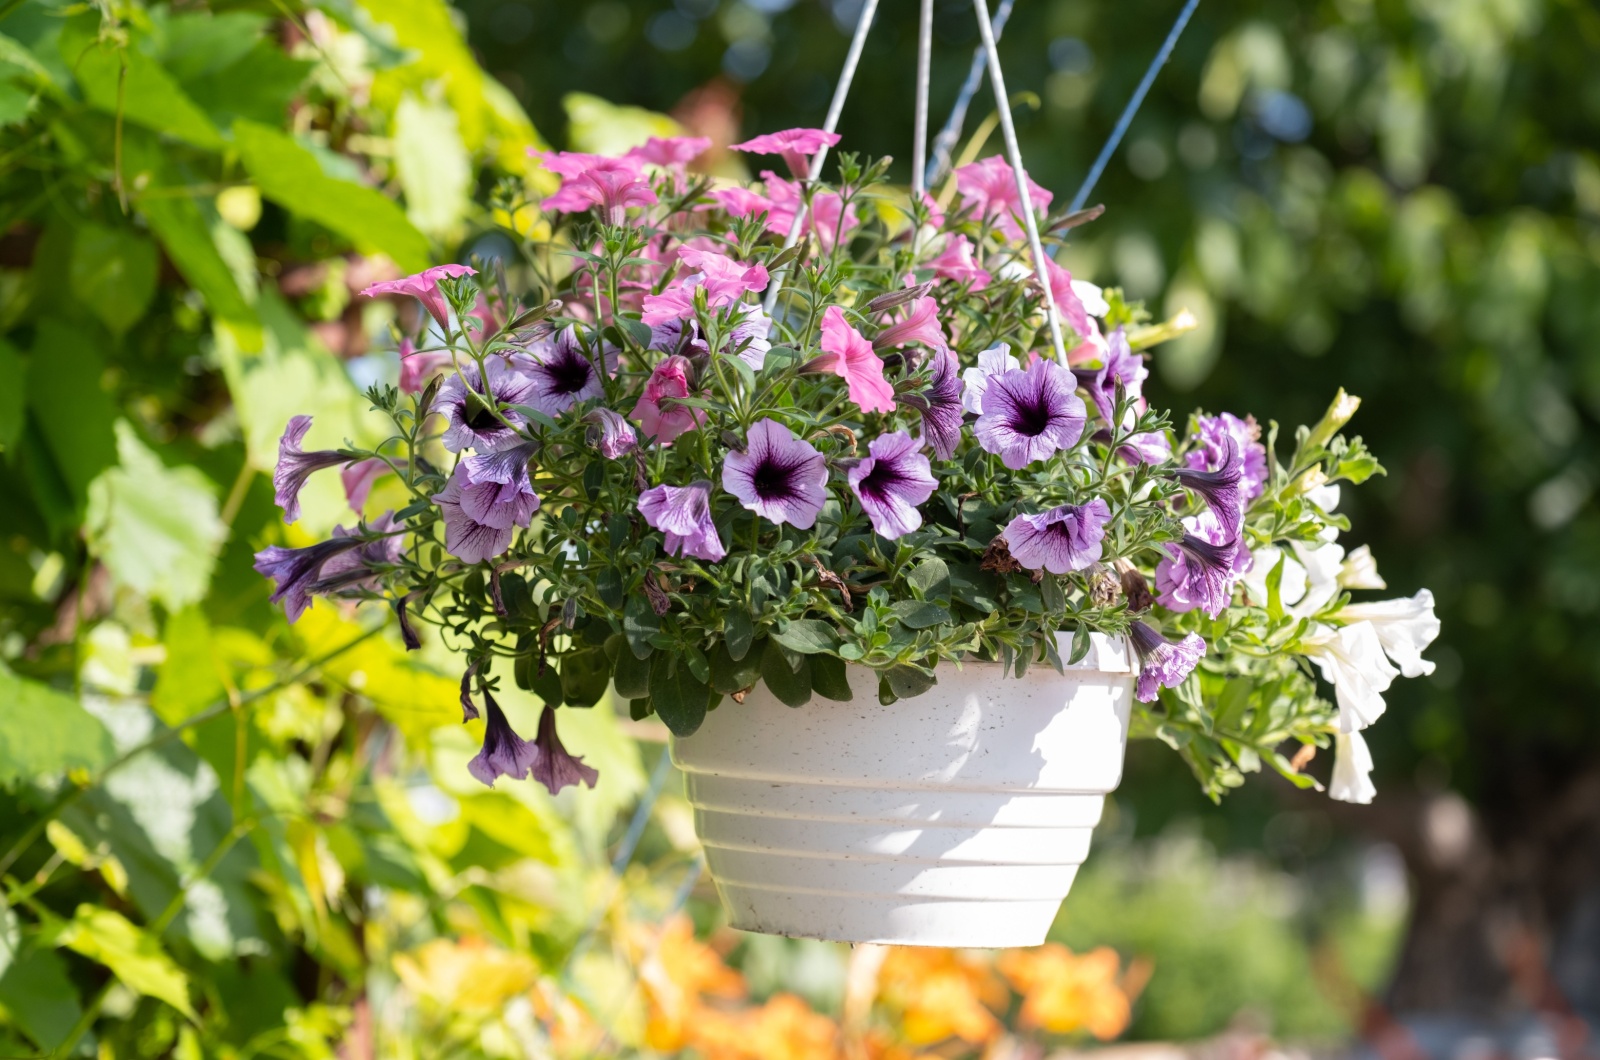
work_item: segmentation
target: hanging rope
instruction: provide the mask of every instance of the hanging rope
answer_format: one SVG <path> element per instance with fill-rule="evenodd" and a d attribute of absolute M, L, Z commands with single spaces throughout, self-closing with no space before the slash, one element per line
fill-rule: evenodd
<path fill-rule="evenodd" d="M 961 132 L 969 106 L 980 86 L 987 58 L 986 48 L 981 42 L 975 49 L 968 73 L 948 118 L 934 142 L 934 166 L 928 177 L 928 184 L 937 184 L 949 167 L 954 149 Z M 994 39 L 998 42 L 1014 6 L 1015 0 L 1002 0 L 994 14 L 992 23 Z"/>
<path fill-rule="evenodd" d="M 933 0 L 921 0 L 918 39 L 913 151 L 912 162 L 912 188 L 914 196 L 919 195 L 927 189 L 926 167 L 928 100 L 931 71 L 931 52 Z"/>

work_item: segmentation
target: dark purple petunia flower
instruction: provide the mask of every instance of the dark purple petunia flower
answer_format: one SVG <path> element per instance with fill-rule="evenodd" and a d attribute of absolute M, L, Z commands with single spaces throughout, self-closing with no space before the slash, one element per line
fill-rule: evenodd
<path fill-rule="evenodd" d="M 1229 538 L 1236 537 L 1242 528 L 1245 499 L 1242 485 L 1244 470 L 1243 455 L 1234 439 L 1230 436 L 1223 438 L 1223 453 L 1216 469 L 1179 468 L 1172 473 L 1181 485 L 1204 498 L 1211 511 L 1215 513 L 1220 527 Z"/>
<path fill-rule="evenodd" d="M 463 711 L 463 724 L 480 716 L 477 707 L 471 698 L 470 691 L 471 682 L 483 660 L 481 657 L 472 661 L 463 674 L 460 684 L 460 701 Z"/>
<path fill-rule="evenodd" d="M 560 740 L 556 728 L 555 709 L 546 705 L 541 716 L 536 741 L 538 756 L 532 767 L 532 775 L 553 794 L 559 793 L 564 787 L 584 784 L 593 790 L 598 778 L 598 770 L 583 764 L 582 758 L 569 753 Z"/>
<path fill-rule="evenodd" d="M 513 729 L 492 695 L 486 689 L 483 694 L 486 711 L 486 726 L 482 749 L 469 763 L 468 768 L 473 776 L 491 788 L 499 777 L 523 779 L 538 766 L 540 751 L 535 743 L 523 740 Z"/>
<path fill-rule="evenodd" d="M 580 401 L 600 397 L 603 393 L 603 380 L 577 332 L 576 325 L 570 325 L 551 337 L 529 347 L 528 355 L 517 355 L 513 361 L 535 384 L 534 393 L 528 404 L 549 416 L 556 417 Z M 605 342 L 602 351 L 608 373 L 615 369 L 616 348 Z"/>
<path fill-rule="evenodd" d="M 584 415 L 583 422 L 590 424 L 586 432 L 586 441 L 608 459 L 617 459 L 637 447 L 637 433 L 622 415 L 606 408 L 594 408 Z"/>
<path fill-rule="evenodd" d="M 1105 524 L 1110 520 L 1109 507 L 1104 499 L 1097 498 L 1086 505 L 1064 505 L 1037 515 L 1018 515 L 1006 526 L 1001 535 L 1012 558 L 1030 570 L 1044 570 L 1057 575 L 1087 568 L 1102 557 Z"/>
<path fill-rule="evenodd" d="M 1120 384 L 1127 399 L 1138 400 L 1142 395 L 1142 382 L 1150 375 L 1143 358 L 1132 352 L 1123 328 L 1118 326 L 1107 339 L 1107 348 L 1100 368 L 1079 370 L 1075 373 L 1080 383 L 1087 389 L 1103 421 L 1110 425 L 1115 412 L 1116 390 Z"/>
<path fill-rule="evenodd" d="M 643 492 L 638 501 L 639 510 L 651 527 L 664 532 L 666 553 L 676 556 L 688 555 L 710 562 L 722 560 L 726 554 L 711 515 L 709 503 L 711 483 L 699 481 L 683 487 L 659 485 Z"/>
<path fill-rule="evenodd" d="M 464 478 L 459 500 L 463 513 L 475 522 L 497 529 L 528 525 L 541 502 L 531 486 L 529 463 L 536 449 L 532 442 L 510 448 L 467 458 L 461 461 L 459 472 Z"/>
<path fill-rule="evenodd" d="M 441 386 L 432 409 L 444 414 L 447 422 L 441 441 L 452 453 L 471 448 L 481 454 L 516 445 L 522 440 L 515 429 L 527 424 L 522 414 L 503 408 L 498 418 L 481 397 L 485 393 L 477 366 L 467 362 L 459 373 L 449 375 Z M 486 361 L 489 392 L 500 405 L 529 404 L 536 388 L 534 381 L 498 356 L 491 356 Z"/>
<path fill-rule="evenodd" d="M 350 530 L 340 525 L 333 528 L 332 535 L 335 539 L 355 537 L 364 542 L 359 549 L 337 554 L 322 565 L 316 581 L 307 587 L 313 595 L 355 589 L 376 592 L 379 587 L 376 575 L 399 563 L 404 551 L 404 524 L 396 520 L 393 512 L 389 511 L 363 528 Z"/>
<path fill-rule="evenodd" d="M 894 540 L 921 527 L 922 518 L 916 507 L 928 500 L 937 485 L 927 458 L 917 451 L 917 442 L 902 430 L 879 436 L 869 443 L 869 457 L 859 462 L 846 473 L 849 485 L 871 522 L 875 532 L 886 539 Z"/>
<path fill-rule="evenodd" d="M 788 523 L 802 530 L 812 527 L 826 500 L 827 469 L 823 455 L 776 420 L 764 419 L 750 427 L 745 453 L 729 452 L 723 464 L 723 487 L 744 506 L 778 525 Z"/>
<path fill-rule="evenodd" d="M 325 564 L 331 559 L 356 550 L 366 543 L 364 538 L 356 536 L 334 537 L 303 548 L 271 546 L 255 554 L 254 570 L 277 583 L 269 600 L 273 603 L 282 603 L 289 622 L 294 624 L 311 603 L 312 588 Z"/>
<path fill-rule="evenodd" d="M 929 385 L 919 396 L 920 403 L 907 396 L 906 401 L 921 411 L 922 438 L 940 460 L 950 459 L 960 440 L 965 409 L 963 403 L 963 381 L 957 373 L 954 356 L 947 351 L 935 351 Z"/>
<path fill-rule="evenodd" d="M 1137 700 L 1148 703 L 1156 700 L 1161 687 L 1176 688 L 1186 679 L 1207 651 L 1205 641 L 1196 633 L 1188 633 L 1181 642 L 1174 643 L 1143 622 L 1135 620 L 1128 631 L 1141 663 L 1136 690 Z"/>
<path fill-rule="evenodd" d="M 279 458 L 273 473 L 275 500 L 282 510 L 284 523 L 295 523 L 300 517 L 299 494 L 311 474 L 319 470 L 351 462 L 349 457 L 333 450 L 301 451 L 300 444 L 314 421 L 310 415 L 297 415 L 290 418 L 279 443 Z"/>
<path fill-rule="evenodd" d="M 1214 512 L 1208 511 L 1183 519 L 1187 532 L 1181 542 L 1164 545 L 1169 555 L 1158 564 L 1156 575 L 1157 597 L 1159 602 L 1170 610 L 1178 612 L 1200 609 L 1213 619 L 1230 604 L 1234 583 L 1250 568 L 1250 553 L 1240 537 L 1227 535 Z"/>
<path fill-rule="evenodd" d="M 1239 418 L 1227 412 L 1214 416 L 1200 416 L 1194 437 L 1195 445 L 1185 456 L 1189 467 L 1202 470 L 1218 470 L 1223 466 L 1226 453 L 1224 440 L 1231 437 L 1242 457 L 1241 486 L 1246 507 L 1263 492 L 1269 475 L 1265 447 L 1260 441 L 1260 428 L 1253 417 Z"/>
<path fill-rule="evenodd" d="M 501 554 L 509 547 L 513 536 L 511 524 L 499 527 L 480 522 L 465 512 L 464 495 L 467 488 L 465 463 L 458 464 L 443 490 L 429 498 L 442 509 L 446 530 L 445 550 L 467 563 L 477 563 Z"/>
<path fill-rule="evenodd" d="M 975 436 L 986 451 L 999 454 L 1005 467 L 1016 471 L 1074 445 L 1080 439 L 1086 419 L 1086 407 L 1074 392 L 1076 384 L 1072 372 L 1051 361 L 1039 360 L 1024 370 L 1012 370 L 989 376 L 983 399 L 983 412 L 975 426 Z"/>

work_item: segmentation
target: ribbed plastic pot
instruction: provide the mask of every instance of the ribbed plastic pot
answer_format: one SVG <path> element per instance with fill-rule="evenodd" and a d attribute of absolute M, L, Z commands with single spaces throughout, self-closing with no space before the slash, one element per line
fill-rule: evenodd
<path fill-rule="evenodd" d="M 1094 636 L 1088 655 L 1064 674 L 1039 664 L 1021 678 L 1004 675 L 999 664 L 940 665 L 938 684 L 925 694 L 884 706 L 878 702 L 876 672 L 850 666 L 851 702 L 814 701 L 789 709 L 760 686 L 741 705 L 725 701 L 693 736 L 673 739 L 672 758 L 683 774 L 710 871 L 734 927 L 755 932 L 840 941 L 962 947 L 1009 947 L 1041 944 L 1087 853 L 1106 796 L 1120 781 L 1135 675 L 1126 640 Z"/>

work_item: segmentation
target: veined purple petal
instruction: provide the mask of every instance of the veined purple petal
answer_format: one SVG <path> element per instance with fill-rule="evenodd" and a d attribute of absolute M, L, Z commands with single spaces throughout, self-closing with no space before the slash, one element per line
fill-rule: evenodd
<path fill-rule="evenodd" d="M 297 415 L 290 418 L 279 443 L 279 458 L 273 473 L 275 501 L 283 511 L 284 523 L 298 522 L 300 515 L 299 494 L 311 474 L 316 471 L 348 462 L 349 458 L 331 450 L 303 452 L 299 446 L 314 421 L 310 415 Z"/>
<path fill-rule="evenodd" d="M 1188 467 L 1204 470 L 1217 470 L 1222 467 L 1226 456 L 1225 438 L 1232 438 L 1243 460 L 1241 483 L 1245 506 L 1262 494 L 1269 475 L 1265 446 L 1259 441 L 1260 428 L 1253 417 L 1239 418 L 1227 412 L 1214 416 L 1200 416 L 1194 438 L 1195 446 L 1186 454 Z"/>
<path fill-rule="evenodd" d="M 528 465 L 536 449 L 532 442 L 507 449 L 465 458 L 457 468 L 463 479 L 459 502 L 463 513 L 476 523 L 501 530 L 516 526 L 527 527 L 540 502 L 532 487 Z"/>
<path fill-rule="evenodd" d="M 337 539 L 354 537 L 363 543 L 357 550 L 338 553 L 322 565 L 316 580 L 307 587 L 312 594 L 323 594 L 348 589 L 378 590 L 377 575 L 399 563 L 404 551 L 403 523 L 397 521 L 392 510 L 364 527 L 350 530 L 341 525 L 333 527 L 332 536 Z"/>
<path fill-rule="evenodd" d="M 975 426 L 975 436 L 986 451 L 998 454 L 1006 467 L 1016 471 L 1074 445 L 1081 436 L 1086 419 L 1086 407 L 1074 392 L 1076 385 L 1072 372 L 1051 361 L 1040 359 L 1023 371 L 1008 371 L 989 378 L 983 398 L 983 412 Z"/>
<path fill-rule="evenodd" d="M 1206 643 L 1197 633 L 1189 633 L 1178 643 L 1172 642 L 1142 621 L 1135 621 L 1128 631 L 1141 662 L 1135 697 L 1142 702 L 1152 702 L 1158 697 L 1160 687 L 1175 688 L 1181 684 L 1206 653 Z"/>
<path fill-rule="evenodd" d="M 486 711 L 486 722 L 483 746 L 478 755 L 469 762 L 468 768 L 472 775 L 486 785 L 492 788 L 497 778 L 524 779 L 538 763 L 539 750 L 536 744 L 522 739 L 513 729 L 493 696 L 486 689 L 483 693 Z"/>
<path fill-rule="evenodd" d="M 771 419 L 764 419 L 750 427 L 745 453 L 729 452 L 723 464 L 723 485 L 744 507 L 779 525 L 788 523 L 800 529 L 812 528 L 826 500 L 827 469 L 823 455 L 783 425 Z"/>
<path fill-rule="evenodd" d="M 586 350 L 575 325 L 570 325 L 549 339 L 530 347 L 527 356 L 518 356 L 515 361 L 535 384 L 534 393 L 528 404 L 549 416 L 556 417 L 580 401 L 600 397 L 603 393 L 603 382 L 600 372 Z M 614 350 L 606 350 L 609 370 L 616 360 Z"/>
<path fill-rule="evenodd" d="M 637 447 L 637 435 L 631 424 L 617 412 L 606 408 L 595 408 L 586 413 L 583 420 L 591 425 L 586 432 L 586 440 L 608 459 L 617 459 Z"/>
<path fill-rule="evenodd" d="M 929 387 L 920 394 L 928 407 L 921 409 L 922 437 L 939 459 L 946 460 L 952 456 L 960 441 L 964 412 L 963 385 L 961 378 L 957 375 L 954 356 L 945 349 L 934 353 Z"/>
<path fill-rule="evenodd" d="M 1064 505 L 1037 515 L 1018 515 L 1006 526 L 1001 535 L 1012 558 L 1030 570 L 1044 570 L 1057 575 L 1087 568 L 1102 557 L 1105 524 L 1111 519 L 1106 500 L 1097 498 L 1086 505 Z"/>
<path fill-rule="evenodd" d="M 511 526 L 495 527 L 475 520 L 464 510 L 463 495 L 466 488 L 466 471 L 464 463 L 458 465 L 442 491 L 429 498 L 441 507 L 446 527 L 445 551 L 468 563 L 478 563 L 502 554 L 510 545 L 514 532 Z"/>
<path fill-rule="evenodd" d="M 1227 534 L 1212 510 L 1182 520 L 1188 531 L 1181 542 L 1164 546 L 1169 555 L 1158 564 L 1156 574 L 1157 599 L 1170 610 L 1180 612 L 1198 608 L 1214 618 L 1230 605 L 1234 584 L 1250 567 L 1250 553 L 1240 537 Z"/>
<path fill-rule="evenodd" d="M 583 763 L 583 759 L 568 752 L 559 738 L 556 728 L 556 713 L 554 708 L 546 706 L 540 718 L 536 743 L 539 752 L 530 772 L 553 794 L 558 794 L 564 787 L 584 784 L 593 790 L 598 778 L 598 770 Z"/>
<path fill-rule="evenodd" d="M 990 378 L 1007 371 L 1020 370 L 1020 362 L 1010 353 L 1008 344 L 1001 343 L 978 354 L 978 365 L 961 373 L 964 384 L 962 399 L 964 410 L 980 416 L 983 412 L 982 400 Z"/>
<path fill-rule="evenodd" d="M 665 551 L 675 556 L 689 555 L 710 562 L 722 560 L 727 553 L 712 519 L 709 502 L 711 483 L 700 481 L 683 487 L 659 485 L 643 492 L 638 501 L 639 510 L 650 526 L 665 533 Z"/>
<path fill-rule="evenodd" d="M 869 457 L 860 461 L 847 474 L 849 485 L 878 534 L 890 540 L 896 539 L 919 528 L 923 522 L 917 507 L 928 500 L 937 486 L 928 459 L 917 451 L 917 442 L 902 430 L 872 440 L 869 444 Z"/>
<path fill-rule="evenodd" d="M 1204 498 L 1208 506 L 1216 515 L 1219 525 L 1228 537 L 1237 537 L 1242 526 L 1245 501 L 1243 485 L 1244 458 L 1234 438 L 1228 436 L 1223 438 L 1223 454 L 1216 469 L 1178 468 L 1172 474 L 1185 487 Z"/>
<path fill-rule="evenodd" d="M 255 554 L 254 570 L 277 583 L 269 601 L 283 604 L 288 621 L 293 625 L 311 603 L 311 586 L 317 580 L 324 565 L 331 559 L 360 548 L 365 542 L 361 537 L 348 536 L 334 538 L 301 548 L 270 546 Z"/>
<path fill-rule="evenodd" d="M 450 375 L 440 387 L 433 409 L 446 416 L 446 430 L 441 438 L 445 447 L 455 453 L 469 448 L 481 453 L 494 451 L 519 444 L 522 440 L 515 429 L 527 424 L 523 415 L 504 408 L 498 417 L 483 401 L 484 385 L 476 364 L 466 363 L 458 374 Z M 487 392 L 501 405 L 529 404 L 535 391 L 535 383 L 526 375 L 507 364 L 503 358 L 492 356 L 486 360 Z"/>

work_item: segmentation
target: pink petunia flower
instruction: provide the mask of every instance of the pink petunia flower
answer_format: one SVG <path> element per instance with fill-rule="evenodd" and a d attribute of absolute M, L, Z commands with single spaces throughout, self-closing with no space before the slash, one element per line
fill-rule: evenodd
<path fill-rule="evenodd" d="M 837 240 L 845 238 L 859 224 L 854 205 L 845 207 L 840 196 L 832 191 L 819 191 L 813 194 L 802 234 L 815 234 L 823 251 L 830 253 Z M 801 184 L 783 179 L 770 171 L 763 171 L 762 176 L 770 201 L 767 230 L 786 236 L 793 223 L 796 212 L 804 207 Z"/>
<path fill-rule="evenodd" d="M 378 479 L 391 471 L 390 464 L 381 459 L 374 457 L 348 464 L 340 472 L 341 481 L 350 509 L 358 513 L 362 511 L 373 486 Z"/>
<path fill-rule="evenodd" d="M 850 400 L 865 412 L 887 412 L 895 409 L 894 388 L 883 378 L 883 364 L 870 343 L 846 320 L 840 306 L 828 306 L 823 318 L 821 345 L 823 354 L 812 361 L 809 367 L 813 370 L 833 372 L 847 381 Z"/>
<path fill-rule="evenodd" d="M 1012 240 L 1024 239 L 1024 229 L 1020 226 L 1021 206 L 1013 169 L 1002 156 L 996 155 L 958 168 L 955 173 L 958 189 L 965 200 L 974 204 L 980 216 L 996 221 L 998 228 Z M 1033 209 L 1041 213 L 1047 209 L 1053 197 L 1052 193 L 1036 184 L 1025 175 Z"/>
<path fill-rule="evenodd" d="M 545 167 L 564 178 L 559 192 L 541 202 L 542 209 L 567 213 L 577 213 L 599 206 L 610 224 L 624 223 L 627 207 L 655 205 L 659 200 L 643 178 L 642 161 L 629 157 L 615 158 L 575 152 L 538 152 L 530 149 L 529 154 Z"/>
<path fill-rule="evenodd" d="M 765 266 L 739 263 L 717 252 L 686 247 L 678 251 L 678 257 L 688 267 L 697 271 L 683 278 L 658 295 L 644 296 L 642 321 L 655 328 L 675 320 L 688 319 L 694 315 L 694 288 L 705 288 L 708 309 L 720 309 L 739 302 L 745 292 L 759 292 L 767 286 L 769 277 Z"/>
<path fill-rule="evenodd" d="M 912 301 L 903 320 L 888 323 L 873 340 L 873 346 L 878 349 L 897 347 L 913 342 L 920 343 L 931 350 L 947 348 L 947 342 L 938 319 L 938 305 L 931 297 L 920 297 Z"/>
<path fill-rule="evenodd" d="M 642 395 L 629 415 L 640 423 L 642 434 L 660 445 L 668 445 L 682 434 L 700 427 L 705 423 L 705 414 L 702 410 L 671 403 L 671 399 L 688 397 L 690 393 L 689 373 L 690 367 L 688 359 L 680 355 L 672 355 L 658 363 L 647 381 Z M 662 400 L 669 400 L 668 408 L 661 407 Z"/>
<path fill-rule="evenodd" d="M 1054 303 L 1060 316 L 1080 338 L 1086 339 L 1098 333 L 1091 321 L 1084 305 L 1073 285 L 1071 272 L 1047 257 L 1044 262 Z"/>
<path fill-rule="evenodd" d="M 711 147 L 711 139 L 706 137 L 651 137 L 642 145 L 633 148 L 624 155 L 645 164 L 666 168 L 680 174 L 689 163 Z"/>
<path fill-rule="evenodd" d="M 808 179 L 811 156 L 824 148 L 836 145 L 840 139 L 838 134 L 810 128 L 795 128 L 774 133 L 760 135 L 742 143 L 732 145 L 732 149 L 754 154 L 780 155 L 784 159 L 795 179 Z"/>
<path fill-rule="evenodd" d="M 744 217 L 761 213 L 770 213 L 773 207 L 770 199 L 746 187 L 737 186 L 714 190 L 710 195 L 733 217 Z"/>
<path fill-rule="evenodd" d="M 973 245 L 964 235 L 954 234 L 949 237 L 942 252 L 928 263 L 937 277 L 959 283 L 969 283 L 974 291 L 983 289 L 991 282 L 992 276 L 975 261 Z"/>
<path fill-rule="evenodd" d="M 442 292 L 437 288 L 440 278 L 476 275 L 476 270 L 469 266 L 457 264 L 445 264 L 427 269 L 419 273 L 396 280 L 384 281 L 372 284 L 360 292 L 364 297 L 377 297 L 383 295 L 397 295 L 417 297 L 442 328 L 448 328 L 449 309 Z"/>
<path fill-rule="evenodd" d="M 398 352 L 400 359 L 399 388 L 408 393 L 419 394 L 434 374 L 452 363 L 451 354 L 443 349 L 417 353 L 409 339 L 402 339 Z"/>

